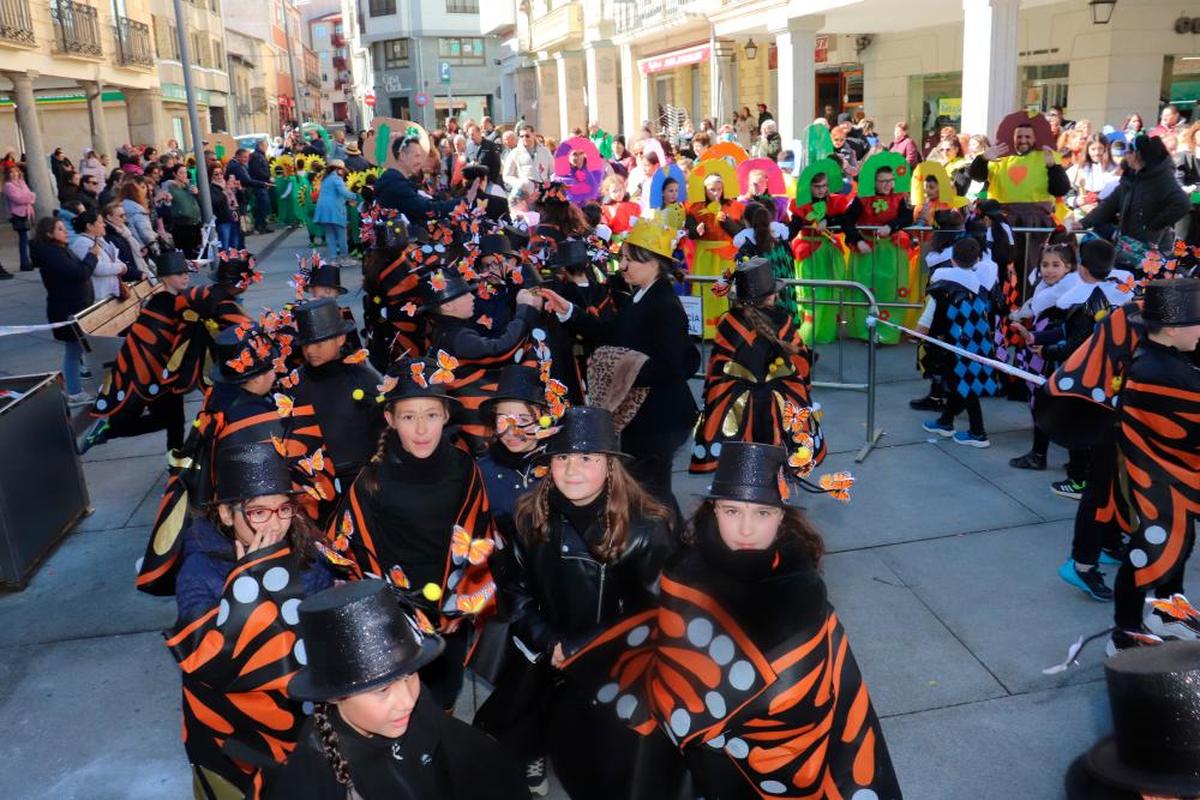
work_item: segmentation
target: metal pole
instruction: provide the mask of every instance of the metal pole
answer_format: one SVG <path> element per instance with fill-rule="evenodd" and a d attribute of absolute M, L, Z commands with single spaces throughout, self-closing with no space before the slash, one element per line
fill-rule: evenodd
<path fill-rule="evenodd" d="M 292 37 L 290 31 L 290 19 L 289 6 L 292 6 L 291 0 L 284 0 L 283 7 L 284 27 L 287 50 L 287 55 L 290 77 L 293 89 L 293 99 L 295 106 L 295 118 L 302 132 L 304 117 L 300 99 L 299 85 L 297 81 L 292 44 Z"/>
<path fill-rule="evenodd" d="M 183 76 L 192 141 L 192 147 L 196 163 L 196 174 L 199 202 L 202 215 L 202 225 L 206 226 L 213 223 L 213 214 L 210 189 L 203 149 L 203 142 L 201 133 L 188 46 L 186 21 L 182 9 L 181 0 L 173 0 L 181 68 Z M 201 252 L 201 259 L 206 256 Z"/>

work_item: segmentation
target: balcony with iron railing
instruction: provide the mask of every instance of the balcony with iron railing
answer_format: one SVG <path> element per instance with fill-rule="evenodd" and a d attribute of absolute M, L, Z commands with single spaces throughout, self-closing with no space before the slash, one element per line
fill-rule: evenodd
<path fill-rule="evenodd" d="M 675 21 L 683 17 L 682 8 L 688 0 L 644 0 L 623 2 L 619 0 L 613 6 L 616 35 L 627 34 L 652 27 L 658 27 Z"/>
<path fill-rule="evenodd" d="M 31 14 L 28 0 L 0 0 L 0 41 L 10 43 L 26 45 L 32 45 L 36 44 Z"/>
<path fill-rule="evenodd" d="M 50 0 L 50 12 L 53 23 L 55 36 L 54 51 L 62 54 L 92 58 L 102 58 L 103 52 L 97 8 L 72 0 Z"/>
<path fill-rule="evenodd" d="M 118 17 L 114 29 L 114 38 L 118 64 L 123 66 L 153 68 L 155 62 L 149 25 L 124 17 Z"/>
<path fill-rule="evenodd" d="M 581 42 L 583 34 L 583 12 L 582 3 L 576 0 L 572 0 L 533 20 L 530 34 L 532 50 L 543 50 L 559 47 L 569 47 L 572 43 Z"/>

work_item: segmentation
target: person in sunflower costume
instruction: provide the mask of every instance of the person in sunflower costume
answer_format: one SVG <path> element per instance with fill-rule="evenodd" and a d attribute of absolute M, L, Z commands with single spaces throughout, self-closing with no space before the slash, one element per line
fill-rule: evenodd
<path fill-rule="evenodd" d="M 300 211 L 295 178 L 295 163 L 293 157 L 289 154 L 282 154 L 271 161 L 271 171 L 277 209 L 277 222 L 289 228 L 299 227 L 300 222 Z"/>

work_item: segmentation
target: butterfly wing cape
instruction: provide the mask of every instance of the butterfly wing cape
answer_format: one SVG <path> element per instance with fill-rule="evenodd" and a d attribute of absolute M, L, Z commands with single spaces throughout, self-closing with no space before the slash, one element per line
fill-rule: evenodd
<path fill-rule="evenodd" d="M 566 675 L 592 686 L 597 703 L 609 706 L 628 725 L 644 735 L 659 727 L 681 748 L 705 748 L 729 760 L 729 766 L 746 781 L 745 796 L 850 797 L 865 790 L 881 799 L 901 796 L 880 726 L 840 621 L 831 609 L 820 615 L 818 624 L 803 627 L 770 653 L 763 653 L 718 602 L 702 590 L 664 575 L 660 608 L 629 618 L 610 629 L 563 663 Z"/>
<path fill-rule="evenodd" d="M 216 773 L 242 790 L 247 797 L 258 797 L 261 767 L 283 762 L 296 744 L 303 716 L 286 695 L 289 682 L 307 658 L 296 630 L 297 608 L 305 592 L 298 561 L 284 542 L 243 557 L 227 576 L 220 603 L 198 619 L 166 632 L 166 643 L 182 670 L 184 738 L 190 762 Z"/>
<path fill-rule="evenodd" d="M 697 425 L 689 472 L 704 473 L 715 470 L 721 447 L 725 441 L 759 442 L 782 445 L 790 451 L 803 446 L 809 452 L 811 467 L 823 461 L 827 447 L 816 416 L 812 412 L 811 389 L 811 351 L 805 346 L 791 317 L 780 314 L 781 319 L 772 319 L 778 338 L 794 347 L 796 352 L 789 354 L 770 345 L 749 323 L 736 313 L 727 313 L 718 325 L 706 374 L 704 393 L 704 409 Z"/>
<path fill-rule="evenodd" d="M 180 379 L 181 367 L 193 345 L 192 334 L 200 323 L 200 317 L 191 307 L 187 297 L 160 291 L 150 296 L 127 332 L 116 359 L 99 393 L 92 410 L 92 416 L 106 417 L 154 400 Z"/>

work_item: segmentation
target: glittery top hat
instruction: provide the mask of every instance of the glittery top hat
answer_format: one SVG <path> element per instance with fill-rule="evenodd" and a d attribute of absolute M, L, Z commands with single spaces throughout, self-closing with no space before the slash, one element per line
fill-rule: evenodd
<path fill-rule="evenodd" d="M 299 606 L 299 626 L 307 662 L 289 683 L 288 692 L 291 697 L 303 700 L 326 701 L 358 694 L 415 673 L 438 657 L 444 648 L 444 641 L 436 633 L 422 631 L 420 626 L 391 587 L 384 581 L 370 579 L 344 583 L 306 598 Z"/>
<path fill-rule="evenodd" d="M 316 287 L 323 287 L 337 289 L 339 294 L 346 294 L 348 290 L 341 284 L 339 267 L 333 264 L 321 263 L 312 269 L 305 284 L 306 290 Z"/>
<path fill-rule="evenodd" d="M 755 257 L 748 260 L 738 266 L 733 275 L 732 299 L 739 302 L 752 302 L 761 300 L 779 291 L 785 285 L 780 281 L 775 280 L 773 269 L 769 261 L 765 258 Z"/>
<path fill-rule="evenodd" d="M 503 233 L 493 233 L 480 236 L 479 246 L 479 257 L 493 255 L 516 256 L 517 254 L 514 250 L 508 236 Z"/>
<path fill-rule="evenodd" d="M 549 438 L 547 447 L 544 453 L 545 457 L 577 453 L 581 454 L 596 453 L 627 457 L 621 450 L 612 413 L 603 408 L 591 406 L 572 406 L 567 409 L 560 422 L 560 431 Z"/>
<path fill-rule="evenodd" d="M 255 257 L 247 251 L 230 249 L 218 252 L 216 282 L 220 284 L 231 285 L 241 289 L 247 288 L 250 284 L 261 280 L 261 274 L 255 270 Z"/>
<path fill-rule="evenodd" d="M 1146 284 L 1141 316 L 1144 322 L 1163 327 L 1180 327 L 1200 324 L 1200 278 L 1155 279 Z"/>
<path fill-rule="evenodd" d="M 323 298 L 302 303 L 297 306 L 293 313 L 297 329 L 297 342 L 302 345 L 313 344 L 354 330 L 354 323 L 344 319 L 340 308 L 332 298 Z"/>
<path fill-rule="evenodd" d="M 427 276 L 423 282 L 426 295 L 426 308 L 431 310 L 471 292 L 472 286 L 462 276 L 458 269 L 450 265 L 441 269 L 436 269 Z"/>
<path fill-rule="evenodd" d="M 280 355 L 278 347 L 262 329 L 256 326 L 249 329 L 233 326 L 220 331 L 214 339 L 214 364 L 210 373 L 211 379 L 216 382 L 239 384 L 272 370 L 276 358 Z"/>
<path fill-rule="evenodd" d="M 547 266 L 552 268 L 585 266 L 591 260 L 587 242 L 583 240 L 569 239 L 558 242 Z"/>
<path fill-rule="evenodd" d="M 528 365 L 510 364 L 502 368 L 497 389 L 490 397 L 481 404 L 481 410 L 487 415 L 500 401 L 516 401 L 541 406 L 547 405 L 545 384 L 541 380 L 540 371 L 538 367 Z"/>
<path fill-rule="evenodd" d="M 235 503 L 269 495 L 291 494 L 295 493 L 289 471 L 288 464 L 271 443 L 257 442 L 218 448 L 215 462 L 215 487 L 213 503 Z"/>
<path fill-rule="evenodd" d="M 159 278 L 173 275 L 186 274 L 193 271 L 189 266 L 184 253 L 178 250 L 169 250 L 161 253 L 153 259 L 156 267 L 156 274 Z"/>
<path fill-rule="evenodd" d="M 779 507 L 787 505 L 780 489 L 781 470 L 787 459 L 787 453 L 782 447 L 756 443 L 730 441 L 723 444 L 711 484 L 704 498 L 746 502 Z"/>
<path fill-rule="evenodd" d="M 393 363 L 388 369 L 379 388 L 378 402 L 388 405 L 395 401 L 414 398 L 438 398 L 459 403 L 457 399 L 449 394 L 450 387 L 454 380 L 454 371 L 458 366 L 457 360 L 440 349 L 434 358 L 402 358 Z"/>

